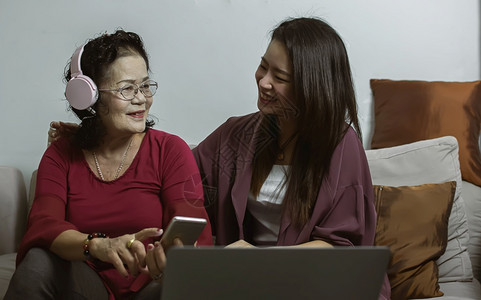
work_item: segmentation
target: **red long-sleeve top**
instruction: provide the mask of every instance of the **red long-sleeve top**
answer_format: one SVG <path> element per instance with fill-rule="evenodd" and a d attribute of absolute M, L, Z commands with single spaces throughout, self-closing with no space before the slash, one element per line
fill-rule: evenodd
<path fill-rule="evenodd" d="M 101 232 L 113 237 L 137 232 L 145 228 L 153 227 L 166 228 L 173 216 L 177 215 L 208 218 L 204 208 L 202 183 L 196 163 L 190 150 L 186 143 L 178 137 L 161 131 L 148 129 L 139 150 L 132 163 L 121 177 L 115 180 L 107 182 L 100 179 L 91 170 L 84 157 L 83 152 L 66 139 L 61 139 L 51 145 L 45 152 L 38 169 L 35 199 L 29 217 L 27 231 L 21 243 L 16 262 L 20 263 L 28 250 L 33 247 L 42 247 L 48 249 L 55 238 L 64 231 L 71 229 L 86 233 Z M 152 280 L 146 275 L 142 274 L 135 278 L 124 278 L 112 265 L 93 260 L 88 264 L 99 273 L 110 294 L 110 298 L 128 298 Z M 207 224 L 198 241 L 198 245 L 212 245 L 211 224 Z"/>

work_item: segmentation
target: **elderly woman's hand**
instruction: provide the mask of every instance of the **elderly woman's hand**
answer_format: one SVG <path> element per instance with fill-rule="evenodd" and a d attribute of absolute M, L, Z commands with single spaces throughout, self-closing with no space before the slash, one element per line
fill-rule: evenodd
<path fill-rule="evenodd" d="M 147 254 L 145 259 L 147 268 L 146 269 L 149 274 L 154 280 L 159 282 L 161 280 L 162 276 L 166 263 L 166 254 L 165 254 L 168 249 L 163 246 L 161 242 L 154 242 L 156 243 L 147 245 Z M 183 246 L 182 242 L 179 238 L 173 239 L 173 245 L 169 246 Z"/>
<path fill-rule="evenodd" d="M 90 251 L 92 256 L 102 261 L 110 263 L 124 276 L 128 278 L 129 272 L 133 276 L 137 276 L 140 271 L 147 272 L 146 258 L 147 254 L 145 247 L 142 241 L 151 237 L 158 237 L 163 233 L 162 229 L 156 228 L 146 228 L 134 234 L 123 235 L 115 238 L 97 239 L 91 240 Z M 165 265 L 165 260 L 162 264 Z"/>
<path fill-rule="evenodd" d="M 67 137 L 73 135 L 78 130 L 79 126 L 79 125 L 75 123 L 57 121 L 53 121 L 50 123 L 50 127 L 48 133 L 48 139 L 47 146 L 50 146 L 51 143 L 61 137 Z"/>

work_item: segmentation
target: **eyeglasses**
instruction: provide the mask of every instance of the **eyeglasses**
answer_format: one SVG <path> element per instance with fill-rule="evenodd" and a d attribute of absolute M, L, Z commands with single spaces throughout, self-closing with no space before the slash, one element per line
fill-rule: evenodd
<path fill-rule="evenodd" d="M 129 83 L 122 87 L 117 89 L 99 89 L 99 91 L 112 91 L 119 92 L 126 101 L 130 101 L 134 99 L 139 90 L 140 90 L 145 97 L 151 97 L 155 94 L 158 87 L 158 83 L 152 80 L 148 80 L 139 84 Z"/>

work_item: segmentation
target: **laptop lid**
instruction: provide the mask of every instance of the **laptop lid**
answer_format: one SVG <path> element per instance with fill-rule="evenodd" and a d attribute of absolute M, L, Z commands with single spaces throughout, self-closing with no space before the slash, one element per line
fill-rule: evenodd
<path fill-rule="evenodd" d="M 378 298 L 390 257 L 390 250 L 386 247 L 346 247 L 324 248 L 290 248 L 284 247 L 262 248 L 229 248 L 209 247 L 201 248 L 183 247 L 185 248 L 171 248 L 167 254 L 167 263 L 163 278 L 162 300 L 195 299 L 223 300 L 230 299 L 374 299 Z"/>

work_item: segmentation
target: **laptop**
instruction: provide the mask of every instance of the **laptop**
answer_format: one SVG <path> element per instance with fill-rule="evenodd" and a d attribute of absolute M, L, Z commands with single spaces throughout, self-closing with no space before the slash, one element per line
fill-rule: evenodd
<path fill-rule="evenodd" d="M 275 247 L 271 248 L 246 248 L 194 247 L 172 248 L 167 252 L 167 263 L 163 277 L 162 300 L 193 299 L 225 300 L 248 299 L 344 299 L 377 300 L 384 278 L 390 257 L 390 252 L 388 247 L 367 247 L 302 248 Z"/>

